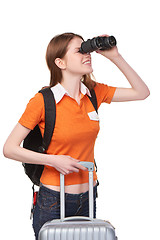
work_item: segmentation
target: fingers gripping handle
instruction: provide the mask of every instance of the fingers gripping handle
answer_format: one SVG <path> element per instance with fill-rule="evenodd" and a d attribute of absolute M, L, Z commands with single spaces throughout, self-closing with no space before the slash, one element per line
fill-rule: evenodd
<path fill-rule="evenodd" d="M 89 217 L 93 219 L 93 211 L 94 213 L 93 204 L 93 177 L 94 163 L 90 162 L 80 162 L 78 163 L 82 165 L 87 168 L 88 168 L 89 174 Z M 60 213 L 61 219 L 64 219 L 65 217 L 65 190 L 63 189 L 65 189 L 64 185 L 65 187 L 64 180 L 64 175 L 60 173 Z"/>

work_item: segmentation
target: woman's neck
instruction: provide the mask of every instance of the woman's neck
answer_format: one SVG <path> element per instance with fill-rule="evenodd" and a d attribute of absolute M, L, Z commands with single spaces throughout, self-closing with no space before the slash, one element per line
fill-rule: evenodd
<path fill-rule="evenodd" d="M 65 88 L 72 98 L 74 98 L 77 102 L 77 99 L 79 103 L 80 95 L 80 78 L 74 77 L 73 76 L 69 78 L 62 78 L 61 85 Z"/>

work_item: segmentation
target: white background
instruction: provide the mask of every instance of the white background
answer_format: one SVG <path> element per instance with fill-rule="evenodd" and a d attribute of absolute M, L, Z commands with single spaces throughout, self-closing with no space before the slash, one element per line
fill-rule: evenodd
<path fill-rule="evenodd" d="M 159 148 L 158 144 L 160 134 L 159 93 L 160 81 L 159 66 L 160 44 L 159 22 L 160 22 L 158 1 L 143 1 L 137 0 L 131 1 L 123 0 L 107 1 L 103 0 L 95 1 L 52 1 L 48 0 L 44 1 L 39 0 L 17 1 L 6 0 L 0 3 L 0 27 L 1 31 L 0 46 L 0 71 L 1 91 L 0 95 L 1 111 L 1 135 L 0 139 L 1 153 L 1 172 L 0 176 L 1 190 L 0 204 L 1 226 L 1 235 L 4 239 L 33 240 L 34 236 L 31 223 L 29 219 L 32 196 L 31 184 L 24 173 L 21 163 L 4 158 L 2 151 L 4 142 L 22 114 L 28 101 L 41 87 L 49 84 L 49 73 L 45 60 L 45 54 L 47 46 L 52 37 L 63 32 L 74 32 L 83 36 L 85 40 L 101 34 L 113 35 L 117 38 L 119 52 L 141 77 L 148 86 L 151 93 L 149 97 L 143 101 L 120 103 L 102 104 L 99 110 L 101 130 L 97 139 L 95 150 L 95 155 L 98 167 L 98 176 L 100 183 L 99 190 L 99 197 L 97 201 L 97 218 L 109 220 L 116 228 L 116 233 L 120 240 L 141 240 L 160 239 L 160 196 L 159 191 L 160 185 Z M 92 57 L 94 72 L 97 81 L 118 87 L 129 87 L 128 82 L 116 66 L 107 59 L 93 52 Z"/>

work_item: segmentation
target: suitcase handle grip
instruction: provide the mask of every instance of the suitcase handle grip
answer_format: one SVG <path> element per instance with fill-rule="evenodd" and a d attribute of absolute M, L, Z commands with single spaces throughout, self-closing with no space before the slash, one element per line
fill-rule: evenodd
<path fill-rule="evenodd" d="M 93 177 L 94 163 L 92 162 L 91 162 L 82 161 L 78 163 L 82 165 L 87 168 L 88 168 L 89 174 L 89 216 L 92 220 L 93 218 L 93 213 L 94 209 L 93 202 Z M 60 215 L 61 219 L 64 219 L 65 217 L 65 189 L 64 176 L 61 172 L 60 174 Z"/>
<path fill-rule="evenodd" d="M 77 216 L 79 217 L 75 216 L 77 217 L 72 216 L 74 217 L 68 217 L 63 219 L 62 221 L 65 222 L 76 221 L 74 220 L 79 221 L 93 221 L 93 219 L 88 217 L 83 216 L 85 217 L 81 216 Z"/>
<path fill-rule="evenodd" d="M 89 169 L 87 170 L 89 171 L 93 171 L 94 169 L 94 163 L 93 162 L 89 162 L 81 161 L 77 163 L 79 163 L 79 164 Z"/>

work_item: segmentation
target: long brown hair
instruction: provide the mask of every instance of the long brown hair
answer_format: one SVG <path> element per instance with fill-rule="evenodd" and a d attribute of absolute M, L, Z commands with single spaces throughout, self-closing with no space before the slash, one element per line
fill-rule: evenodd
<path fill-rule="evenodd" d="M 69 43 L 73 38 L 78 37 L 82 39 L 84 42 L 84 39 L 80 35 L 72 33 L 62 33 L 64 34 L 57 35 L 53 38 L 52 39 L 48 45 L 46 53 L 46 60 L 48 67 L 50 71 L 50 87 L 51 87 L 55 86 L 58 82 L 60 83 L 62 79 L 62 73 L 60 68 L 55 64 L 55 60 L 56 58 L 60 58 L 62 59 L 65 55 L 67 51 L 67 48 Z M 94 78 L 93 74 L 85 74 L 82 79 L 81 81 L 91 90 L 96 84 L 96 82 L 92 80 L 91 76 Z"/>

